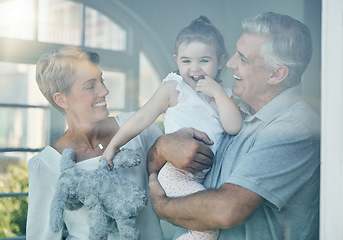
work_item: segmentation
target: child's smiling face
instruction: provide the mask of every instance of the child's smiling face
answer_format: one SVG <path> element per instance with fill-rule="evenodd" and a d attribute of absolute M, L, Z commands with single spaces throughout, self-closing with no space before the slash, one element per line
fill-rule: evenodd
<path fill-rule="evenodd" d="M 221 65 L 219 64 L 217 56 L 215 47 L 204 43 L 198 42 L 191 42 L 188 44 L 184 43 L 179 46 L 177 55 L 173 55 L 178 67 L 180 74 L 186 83 L 194 89 L 198 80 L 203 79 L 205 75 L 215 80 L 215 78 L 219 69 L 221 69 Z"/>

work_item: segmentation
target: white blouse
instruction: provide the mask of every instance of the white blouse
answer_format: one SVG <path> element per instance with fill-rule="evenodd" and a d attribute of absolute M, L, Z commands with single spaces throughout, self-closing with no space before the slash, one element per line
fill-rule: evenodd
<path fill-rule="evenodd" d="M 62 232 L 55 233 L 50 230 L 49 223 L 50 203 L 53 197 L 58 179 L 60 174 L 60 162 L 61 154 L 48 145 L 42 152 L 29 160 L 29 200 L 26 235 L 28 240 L 60 240 Z M 161 135 L 161 131 L 154 125 L 152 125 L 141 133 L 141 134 L 130 141 L 125 147 L 133 149 L 140 149 L 141 161 L 140 165 L 134 167 L 117 169 L 118 174 L 132 181 L 141 187 L 148 190 L 148 178 L 146 162 L 146 156 L 149 149 L 156 140 Z M 83 207 L 76 211 L 64 210 L 64 220 L 69 233 L 68 240 L 79 240 L 88 239 L 89 231 L 89 220 L 86 207 Z M 159 219 L 154 212 L 150 200 L 146 206 L 136 218 L 137 227 L 140 233 L 140 239 L 144 240 L 159 239 L 164 239 L 160 225 Z M 97 167 L 99 157 L 93 158 L 77 163 L 76 167 L 91 171 Z M 119 126 L 131 115 L 126 113 L 118 116 L 117 119 Z M 108 240 L 119 239 L 118 234 L 109 234 Z"/>

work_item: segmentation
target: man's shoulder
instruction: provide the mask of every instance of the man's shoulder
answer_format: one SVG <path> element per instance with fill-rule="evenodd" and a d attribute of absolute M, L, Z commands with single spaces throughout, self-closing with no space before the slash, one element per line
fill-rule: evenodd
<path fill-rule="evenodd" d="M 318 129 L 319 131 L 320 127 L 320 117 L 318 113 L 310 106 L 303 100 L 299 100 L 292 105 L 287 109 L 285 111 L 287 115 L 288 121 L 296 121 L 300 127 L 303 126 L 307 128 Z"/>
<path fill-rule="evenodd" d="M 318 140 L 320 137 L 320 118 L 318 114 L 308 105 L 302 100 L 299 100 L 286 108 L 281 110 L 275 115 L 263 122 L 258 133 L 259 138 L 264 137 L 268 139 L 271 137 L 276 141 L 283 141 L 289 139 L 297 140 L 301 139 L 305 140 L 306 139 Z"/>

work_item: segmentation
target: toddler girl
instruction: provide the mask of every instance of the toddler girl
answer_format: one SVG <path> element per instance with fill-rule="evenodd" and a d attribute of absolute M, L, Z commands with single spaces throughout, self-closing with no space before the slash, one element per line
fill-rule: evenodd
<path fill-rule="evenodd" d="M 242 119 L 240 112 L 231 98 L 231 91 L 223 89 L 218 80 L 220 73 L 226 62 L 227 55 L 222 34 L 210 22 L 206 17 L 201 16 L 180 32 L 176 41 L 176 54 L 174 58 L 178 67 L 178 73 L 171 73 L 165 78 L 160 86 L 148 102 L 129 119 L 123 125 L 113 138 L 102 156 L 106 159 L 110 166 L 113 166 L 112 160 L 116 152 L 125 144 L 155 121 L 160 114 L 164 113 L 164 121 L 165 133 L 170 133 L 184 128 L 191 127 L 206 133 L 214 143 L 211 147 L 211 151 L 215 152 L 224 132 L 234 135 L 241 131 Z M 176 168 L 167 162 L 158 175 L 159 182 L 169 197 L 185 196 L 205 189 L 202 184 L 208 170 L 193 174 Z M 217 239 L 220 230 L 215 231 L 201 232 L 191 230 L 177 239 Z"/>

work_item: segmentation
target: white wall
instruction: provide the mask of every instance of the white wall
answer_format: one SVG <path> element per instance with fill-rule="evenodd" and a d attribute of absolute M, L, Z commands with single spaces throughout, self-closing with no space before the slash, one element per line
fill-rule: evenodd
<path fill-rule="evenodd" d="M 343 1 L 339 0 L 323 0 L 322 25 L 322 126 L 321 165 L 321 200 L 320 239 L 324 240 L 328 239 L 343 240 L 343 235 L 343 161 L 343 79 Z"/>

